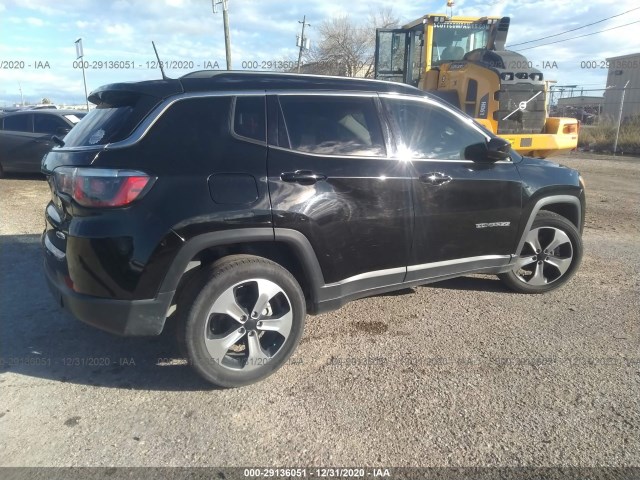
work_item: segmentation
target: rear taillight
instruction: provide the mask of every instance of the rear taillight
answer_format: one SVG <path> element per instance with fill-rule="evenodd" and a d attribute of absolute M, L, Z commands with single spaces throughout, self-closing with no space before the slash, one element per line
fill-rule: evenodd
<path fill-rule="evenodd" d="M 143 195 L 149 190 L 155 179 L 142 172 L 129 170 L 88 168 L 60 167 L 54 170 L 55 185 L 58 192 L 69 196 L 79 204 L 86 207 L 121 207 L 129 204 Z"/>

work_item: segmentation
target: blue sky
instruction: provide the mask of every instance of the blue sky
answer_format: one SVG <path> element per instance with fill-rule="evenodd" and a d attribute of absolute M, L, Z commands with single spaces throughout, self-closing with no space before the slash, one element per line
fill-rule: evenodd
<path fill-rule="evenodd" d="M 145 68 L 154 58 L 150 40 L 155 41 L 163 60 L 194 62 L 194 70 L 206 61 L 225 66 L 222 14 L 213 15 L 210 0 L 60 0 L 0 0 L 0 104 L 12 104 L 20 101 L 20 87 L 26 101 L 35 102 L 46 96 L 57 103 L 80 103 L 84 101 L 81 69 L 74 68 L 76 38 L 83 37 L 85 59 L 90 62 L 132 62 L 136 68 L 122 69 L 99 68 L 86 70 L 88 91 L 107 83 L 159 78 L 158 70 Z M 295 39 L 300 27 L 298 22 L 304 14 L 312 25 L 307 32 L 312 42 L 317 38 L 314 26 L 331 17 L 348 15 L 365 26 L 369 14 L 389 5 L 404 24 L 427 13 L 446 12 L 445 1 L 436 2 L 372 0 L 290 0 L 230 0 L 230 15 L 233 67 L 239 70 L 244 62 L 297 59 Z M 566 2 L 551 0 L 458 0 L 454 9 L 455 15 L 505 15 L 511 17 L 511 27 L 507 44 L 528 41 L 572 29 L 637 7 L 637 0 Z M 607 68 L 583 68 L 588 61 L 598 66 L 608 57 L 640 52 L 639 24 L 587 37 L 523 51 L 533 63 L 556 62 L 557 68 L 543 69 L 546 78 L 590 89 L 605 88 Z M 622 16 L 550 40 L 560 40 L 640 20 L 640 9 Z M 166 71 L 169 76 L 179 76 L 188 72 L 189 68 Z"/>

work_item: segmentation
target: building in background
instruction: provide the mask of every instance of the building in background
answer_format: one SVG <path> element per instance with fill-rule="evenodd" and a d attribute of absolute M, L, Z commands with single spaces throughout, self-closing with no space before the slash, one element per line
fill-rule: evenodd
<path fill-rule="evenodd" d="M 604 94 L 604 103 L 602 111 L 603 115 L 612 119 L 617 119 L 619 114 L 621 101 L 622 97 L 623 87 L 629 82 L 625 90 L 624 103 L 622 114 L 622 120 L 632 117 L 640 115 L 640 53 L 636 53 L 628 55 L 607 58 L 608 66 L 608 73 L 605 93 Z"/>
<path fill-rule="evenodd" d="M 559 98 L 554 113 L 561 117 L 570 117 L 579 119 L 584 124 L 591 124 L 600 116 L 603 110 L 604 100 L 603 96 L 585 96 L 578 96 Z"/>

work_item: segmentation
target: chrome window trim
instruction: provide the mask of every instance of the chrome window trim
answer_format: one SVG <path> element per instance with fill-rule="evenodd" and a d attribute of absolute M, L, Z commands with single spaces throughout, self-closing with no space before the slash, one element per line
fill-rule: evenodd
<path fill-rule="evenodd" d="M 204 92 L 193 92 L 180 94 L 167 98 L 154 108 L 142 121 L 134 130 L 128 138 L 120 141 L 106 144 L 103 149 L 108 150 L 126 148 L 138 143 L 144 138 L 159 119 L 167 110 L 177 102 L 197 98 L 227 97 L 250 96 L 266 95 L 264 90 L 231 91 L 225 90 L 226 91 Z"/>
<path fill-rule="evenodd" d="M 319 91 L 315 90 L 311 91 L 299 90 L 248 90 L 244 91 L 232 90 L 222 90 L 224 91 L 200 92 L 194 92 L 184 93 L 172 96 L 164 100 L 152 110 L 134 130 L 130 136 L 123 140 L 104 145 L 103 148 L 107 150 L 126 148 L 136 144 L 144 138 L 162 115 L 174 104 L 180 101 L 196 98 L 227 97 L 254 96 L 262 96 L 271 94 L 280 95 L 318 95 L 341 96 L 366 96 L 373 97 L 377 95 L 377 92 L 341 91 Z M 382 158 L 380 157 L 366 157 L 369 158 Z"/>

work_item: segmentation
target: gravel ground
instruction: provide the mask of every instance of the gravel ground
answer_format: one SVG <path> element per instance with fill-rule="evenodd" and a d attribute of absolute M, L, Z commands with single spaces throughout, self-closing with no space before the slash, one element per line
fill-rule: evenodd
<path fill-rule="evenodd" d="M 581 170 L 587 183 L 588 205 L 583 266 L 566 287 L 542 296 L 523 296 L 506 291 L 493 276 L 472 276 L 353 302 L 338 311 L 308 319 L 303 341 L 287 366 L 264 382 L 237 390 L 213 390 L 181 362 L 171 333 L 155 338 L 118 338 L 77 322 L 55 305 L 44 283 L 38 241 L 49 191 L 43 179 L 28 177 L 0 179 L 0 388 L 0 466 L 218 466 L 640 466 L 640 304 L 638 267 L 640 262 L 640 160 L 577 155 L 560 158 L 560 162 Z"/>

